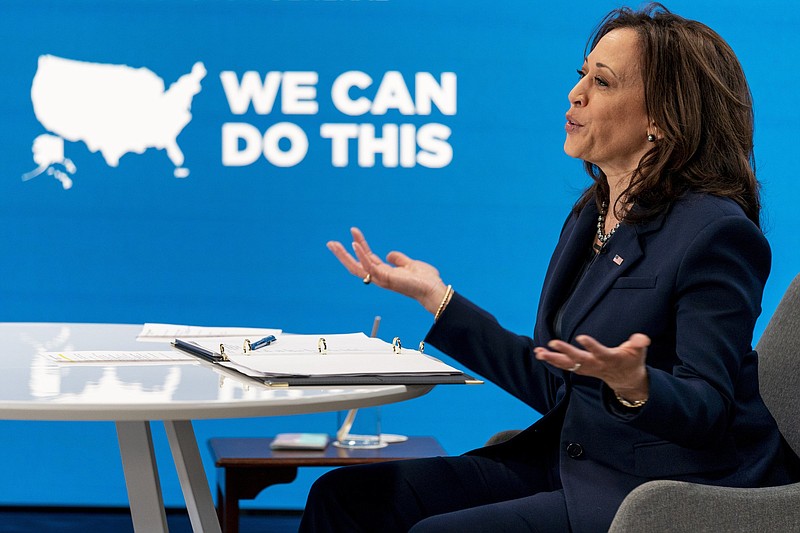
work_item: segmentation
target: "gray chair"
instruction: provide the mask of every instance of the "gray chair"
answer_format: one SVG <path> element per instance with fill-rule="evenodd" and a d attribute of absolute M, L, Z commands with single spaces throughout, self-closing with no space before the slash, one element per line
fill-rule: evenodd
<path fill-rule="evenodd" d="M 622 503 L 608 533 L 691 532 L 748 532 L 763 531 L 800 532 L 800 482 L 785 486 L 749 489 L 708 486 L 675 481 L 659 480 L 643 484 L 630 493 Z M 800 310 L 800 274 L 789 286 L 758 344 L 760 390 L 765 403 L 777 422 L 780 430 L 793 449 L 800 454 Z"/>

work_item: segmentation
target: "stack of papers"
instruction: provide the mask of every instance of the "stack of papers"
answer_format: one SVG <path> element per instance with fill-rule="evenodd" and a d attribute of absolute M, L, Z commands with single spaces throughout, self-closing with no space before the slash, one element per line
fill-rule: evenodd
<path fill-rule="evenodd" d="M 380 339 L 368 337 L 364 333 L 309 335 L 279 334 L 275 342 L 258 350 L 244 352 L 245 338 L 234 337 L 193 339 L 194 344 L 218 354 L 224 351 L 227 360 L 218 361 L 220 365 L 239 371 L 253 377 L 299 377 L 401 375 L 439 375 L 462 374 L 459 370 L 418 351 L 402 348 L 398 350 L 395 346 Z"/>
<path fill-rule="evenodd" d="M 226 343 L 231 342 L 231 336 L 235 339 L 244 336 L 256 339 L 268 335 L 277 335 L 281 333 L 281 329 L 201 326 L 155 323 L 145 323 L 137 337 L 137 341 L 166 343 L 171 342 L 178 337 L 184 337 L 194 339 L 223 339 Z M 170 363 L 189 362 L 197 362 L 196 358 L 184 352 L 176 350 L 127 350 L 123 351 L 109 350 L 87 350 L 79 351 L 44 352 L 45 356 L 55 361 L 63 363 L 147 363 L 166 362 Z"/>
<path fill-rule="evenodd" d="M 203 360 L 272 386 L 307 385 L 419 384 L 458 383 L 481 383 L 463 372 L 419 351 L 401 347 L 397 338 L 392 344 L 362 333 L 311 335 L 284 334 L 280 329 L 254 328 L 229 328 L 186 326 L 166 324 L 145 324 L 137 339 L 141 341 L 171 342 L 175 350 L 45 352 L 52 359 L 63 363 L 170 364 Z M 255 351 L 250 346 L 260 346 Z"/>
<path fill-rule="evenodd" d="M 259 338 L 268 335 L 276 335 L 281 333 L 281 329 L 202 326 L 185 325 L 154 323 L 145 323 L 141 331 L 137 336 L 137 340 L 147 342 L 170 342 L 177 338 L 231 337 L 250 336 Z"/>
<path fill-rule="evenodd" d="M 168 351 L 75 351 L 53 352 L 44 352 L 44 355 L 58 362 L 75 363 L 100 363 L 161 362 L 193 362 L 196 360 L 189 355 L 175 350 Z"/>

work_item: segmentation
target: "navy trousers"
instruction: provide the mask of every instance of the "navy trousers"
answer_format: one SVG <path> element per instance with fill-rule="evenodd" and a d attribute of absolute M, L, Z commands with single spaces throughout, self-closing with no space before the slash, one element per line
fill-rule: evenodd
<path fill-rule="evenodd" d="M 551 466 L 503 461 L 479 456 L 459 456 L 400 461 L 348 467 L 330 471 L 318 479 L 311 488 L 299 532 L 304 533 L 341 532 L 435 532 L 566 532 L 570 531 L 565 501 L 556 469 Z"/>

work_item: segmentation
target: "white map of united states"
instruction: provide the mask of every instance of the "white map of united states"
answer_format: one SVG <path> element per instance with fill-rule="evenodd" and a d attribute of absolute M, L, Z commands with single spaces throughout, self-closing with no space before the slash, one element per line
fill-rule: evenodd
<path fill-rule="evenodd" d="M 141 154 L 149 148 L 163 149 L 175 167 L 174 176 L 185 177 L 190 173 L 183 167 L 184 155 L 177 143 L 177 137 L 193 117 L 190 112 L 193 97 L 201 91 L 201 82 L 207 72 L 202 62 L 195 63 L 190 72 L 182 76 L 166 90 L 164 80 L 147 68 L 135 68 L 124 65 L 85 62 L 48 55 L 39 56 L 37 71 L 32 82 L 31 97 L 36 118 L 50 133 L 41 135 L 34 140 L 33 151 L 38 168 L 22 177 L 28 179 L 46 171 L 60 180 L 65 189 L 72 186 L 68 174 L 75 174 L 75 166 L 64 154 L 63 141 L 82 142 L 93 152 L 99 152 L 110 167 L 117 167 L 122 156 L 129 153 Z"/>

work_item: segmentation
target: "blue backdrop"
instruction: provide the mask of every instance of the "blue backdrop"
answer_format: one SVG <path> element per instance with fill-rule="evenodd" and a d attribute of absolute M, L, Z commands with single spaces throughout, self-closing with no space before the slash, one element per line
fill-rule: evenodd
<path fill-rule="evenodd" d="M 556 2 L 439 0 L 331 1 L 297 0 L 3 1 L 0 32 L 9 49 L 0 58 L 0 222 L 0 321 L 143 322 L 277 327 L 297 333 L 369 331 L 374 315 L 382 315 L 381 336 L 414 344 L 425 335 L 432 318 L 416 304 L 349 277 L 324 247 L 328 239 L 349 239 L 348 227 L 358 224 L 381 256 L 394 248 L 437 265 L 447 283 L 494 313 L 511 331 L 530 333 L 545 264 L 567 211 L 587 181 L 580 163 L 562 154 L 564 116 L 589 31 L 618 2 L 577 0 L 567 8 Z M 668 4 L 676 13 L 708 23 L 733 45 L 749 77 L 756 104 L 756 159 L 764 187 L 765 227 L 775 255 L 758 335 L 798 267 L 798 186 L 793 170 L 795 108 L 791 92 L 800 79 L 791 62 L 800 55 L 800 10 L 790 0 L 754 3 L 739 0 L 720 10 L 718 3 L 680 0 Z M 0 444 L 7 454 L 0 483 L 0 504 L 126 505 L 127 500 L 113 425 L 101 423 L 36 423 L 0 421 Z M 489 383 L 480 387 L 439 387 L 423 398 L 383 408 L 383 428 L 389 432 L 436 435 L 450 454 L 476 447 L 497 430 L 528 425 L 538 415 Z M 334 431 L 335 414 L 196 423 L 198 438 L 273 434 L 280 431 Z M 309 482 L 319 472 L 310 472 L 292 486 L 269 488 L 254 506 L 301 509 Z M 176 507 L 183 502 L 174 472 L 164 468 L 165 504 Z M 156 428 L 158 460 L 170 461 L 162 429 Z"/>

